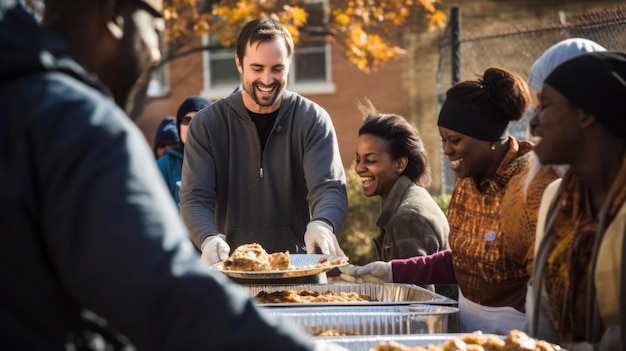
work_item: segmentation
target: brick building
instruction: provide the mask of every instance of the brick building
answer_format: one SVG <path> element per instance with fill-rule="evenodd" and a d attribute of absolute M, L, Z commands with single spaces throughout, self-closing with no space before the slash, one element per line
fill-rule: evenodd
<path fill-rule="evenodd" d="M 441 170 L 438 129 L 436 123 L 438 109 L 437 78 L 439 59 L 439 46 L 444 30 L 425 31 L 423 17 L 416 13 L 414 20 L 407 24 L 403 40 L 407 53 L 405 57 L 389 63 L 372 73 L 363 73 L 348 62 L 340 45 L 332 44 L 326 48 L 326 81 L 320 86 L 308 86 L 304 84 L 289 84 L 288 89 L 295 90 L 324 107 L 331 115 L 338 135 L 340 150 L 345 167 L 350 171 L 354 157 L 357 131 L 361 121 L 356 102 L 365 98 L 369 98 L 380 111 L 401 114 L 411 121 L 419 130 L 426 145 L 433 172 L 433 184 L 430 190 L 433 194 L 441 192 Z M 492 26 L 514 25 L 523 21 L 555 18 L 626 5 L 626 1 L 580 0 L 482 0 L 444 1 L 440 5 L 446 14 L 453 6 L 461 10 L 461 31 L 477 31 Z M 157 126 L 161 119 L 169 115 L 174 116 L 179 103 L 188 95 L 203 95 L 215 100 L 226 94 L 236 86 L 221 89 L 207 88 L 207 68 L 209 60 L 206 53 L 197 53 L 172 61 L 167 65 L 165 94 L 150 101 L 146 106 L 138 122 L 147 140 L 151 144 Z M 543 50 L 552 45 L 554 41 L 547 41 L 541 45 Z M 234 53 L 231 64 L 234 70 Z M 495 56 L 498 48 L 493 48 Z"/>

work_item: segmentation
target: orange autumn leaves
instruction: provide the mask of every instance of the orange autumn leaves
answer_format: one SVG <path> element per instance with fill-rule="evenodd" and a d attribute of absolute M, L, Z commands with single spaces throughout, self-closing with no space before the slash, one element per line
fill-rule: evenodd
<path fill-rule="evenodd" d="M 432 29 L 443 25 L 446 20 L 445 14 L 434 5 L 440 0 L 164 0 L 164 17 L 167 23 L 165 35 L 168 53 L 166 57 L 176 57 L 177 52 L 202 35 L 210 34 L 223 46 L 232 48 L 240 28 L 248 21 L 259 16 L 275 16 L 286 24 L 296 43 L 301 40 L 302 33 L 308 30 L 310 15 L 307 10 L 311 4 L 322 2 L 325 6 L 325 28 L 315 28 L 314 32 L 325 37 L 327 41 L 336 41 L 344 47 L 347 58 L 361 70 L 367 72 L 373 71 L 386 62 L 398 57 L 404 53 L 399 39 L 404 26 L 415 12 L 424 17 L 425 28 Z M 40 17 L 44 8 L 43 0 L 24 0 L 30 11 Z"/>
<path fill-rule="evenodd" d="M 337 8 L 332 11 L 333 23 L 331 23 L 338 31 L 346 34 L 338 37 L 343 38 L 346 48 L 346 54 L 350 61 L 360 69 L 367 72 L 374 70 L 382 64 L 403 54 L 404 50 L 390 39 L 406 22 L 411 13 L 420 9 L 424 11 L 427 22 L 427 28 L 431 29 L 443 25 L 446 19 L 445 14 L 434 7 L 434 1 L 428 0 L 407 1 L 407 0 L 360 0 L 356 1 L 344 1 L 345 6 Z"/>
<path fill-rule="evenodd" d="M 349 60 L 361 70 L 367 72 L 373 71 L 386 62 L 402 55 L 404 51 L 398 41 L 400 32 L 412 13 L 419 11 L 425 18 L 426 28 L 431 29 L 443 25 L 446 20 L 446 15 L 435 7 L 435 0 L 327 0 L 325 13 L 326 25 L 322 30 L 316 29 L 329 40 L 335 40 L 341 43 Z M 241 0 L 166 0 L 164 15 L 168 25 L 166 39 L 169 44 L 189 42 L 191 35 L 211 34 L 224 46 L 233 47 L 240 28 L 248 21 L 259 16 L 274 16 L 286 24 L 296 43 L 302 38 L 301 32 L 306 30 L 310 14 L 306 10 L 307 4 L 311 4 L 312 0 L 263 0 L 259 1 Z M 169 47 L 176 48 L 176 44 Z"/>

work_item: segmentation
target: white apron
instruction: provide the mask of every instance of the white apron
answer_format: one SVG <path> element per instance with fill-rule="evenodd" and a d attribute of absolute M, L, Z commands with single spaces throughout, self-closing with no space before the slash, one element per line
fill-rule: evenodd
<path fill-rule="evenodd" d="M 504 335 L 508 334 L 510 330 L 515 329 L 522 330 L 525 322 L 525 314 L 510 306 L 496 307 L 482 306 L 464 298 L 459 288 L 459 294 L 458 305 L 459 311 L 458 315 L 459 319 L 459 329 L 461 333 L 469 333 L 480 330 L 484 333 L 490 333 Z"/>

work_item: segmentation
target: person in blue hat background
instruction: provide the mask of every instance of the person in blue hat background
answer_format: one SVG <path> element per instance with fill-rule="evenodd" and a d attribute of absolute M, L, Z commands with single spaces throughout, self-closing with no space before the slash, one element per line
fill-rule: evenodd
<path fill-rule="evenodd" d="M 184 143 L 186 139 L 189 124 L 197 112 L 212 104 L 210 100 L 200 96 L 191 96 L 184 100 L 179 107 L 177 113 L 175 123 L 177 136 L 180 136 L 180 142 L 176 146 L 168 148 L 164 151 L 164 155 L 157 160 L 157 164 L 167 184 L 169 190 L 177 205 L 180 203 L 179 193 L 181 180 L 183 161 Z"/>
<path fill-rule="evenodd" d="M 153 145 L 153 149 L 155 157 L 157 160 L 162 157 L 167 149 L 179 145 L 180 141 L 179 135 L 176 124 L 176 120 L 172 117 L 167 117 L 162 120 L 157 129 L 154 140 Z"/>

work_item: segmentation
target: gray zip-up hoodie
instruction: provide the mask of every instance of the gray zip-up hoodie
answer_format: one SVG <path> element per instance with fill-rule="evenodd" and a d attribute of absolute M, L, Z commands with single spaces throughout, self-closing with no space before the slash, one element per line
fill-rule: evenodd
<path fill-rule="evenodd" d="M 263 151 L 255 125 L 244 105 L 240 90 L 197 113 L 190 126 L 185 151 L 180 197 L 181 214 L 195 244 L 199 248 L 206 237 L 219 232 L 225 234 L 231 250 L 244 243 L 258 242 L 269 252 L 289 250 L 292 254 L 305 252 L 304 237 L 307 223 L 313 219 L 324 219 L 331 223 L 336 233 L 344 221 L 347 211 L 347 195 L 345 173 L 340 157 L 337 140 L 330 116 L 322 107 L 293 92 L 285 91 L 276 121 Z"/>

